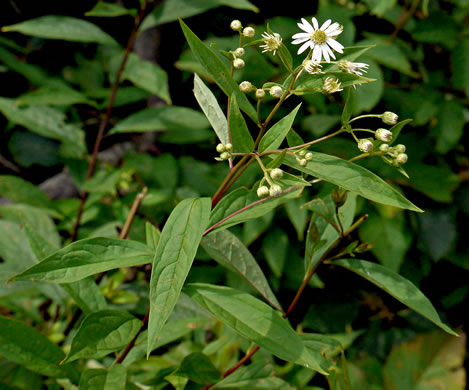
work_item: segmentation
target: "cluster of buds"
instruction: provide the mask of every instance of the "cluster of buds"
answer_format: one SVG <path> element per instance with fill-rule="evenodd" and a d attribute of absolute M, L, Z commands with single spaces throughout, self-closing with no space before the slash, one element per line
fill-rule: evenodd
<path fill-rule="evenodd" d="M 295 154 L 296 160 L 297 161 L 299 165 L 303 167 L 307 165 L 307 162 L 312 160 L 313 158 L 313 154 L 303 149 L 304 150 L 301 150 L 297 153 Z"/>
<path fill-rule="evenodd" d="M 387 144 L 383 144 L 379 146 L 379 150 L 383 153 L 383 157 L 384 161 L 393 166 L 398 167 L 404 164 L 408 161 L 408 157 L 406 153 L 405 154 L 406 149 L 405 145 L 401 144 L 395 145 L 397 146 L 392 147 Z M 384 154 L 392 158 L 390 159 L 384 156 Z"/>
<path fill-rule="evenodd" d="M 245 37 L 248 38 L 253 38 L 255 34 L 255 29 L 251 27 L 245 27 L 243 30 L 242 23 L 238 20 L 233 20 L 230 25 L 230 27 L 233 31 L 237 31 Z"/>
<path fill-rule="evenodd" d="M 259 187 L 257 190 L 257 194 L 259 198 L 264 198 L 268 196 L 275 197 L 279 197 L 282 193 L 282 189 L 280 185 L 274 183 L 274 180 L 280 180 L 283 176 L 283 171 L 278 168 L 272 168 L 274 169 L 268 170 L 264 178 L 261 182 Z M 270 186 L 270 188 L 262 184 L 266 179 Z"/>
<path fill-rule="evenodd" d="M 257 88 L 250 82 L 248 81 L 244 81 L 239 84 L 239 89 L 244 93 L 248 93 L 254 91 L 255 91 L 255 95 L 257 99 L 261 100 L 262 99 L 266 96 L 266 92 L 264 91 L 268 90 L 271 96 L 275 98 L 279 98 L 283 95 L 284 91 L 282 87 L 278 86 L 274 86 L 270 88 L 262 89 L 264 88 Z"/>
<path fill-rule="evenodd" d="M 216 150 L 219 154 L 220 152 L 220 156 L 215 158 L 215 160 L 219 161 L 223 161 L 227 160 L 231 157 L 232 145 L 231 143 L 225 144 L 224 144 L 221 143 L 216 146 Z"/>

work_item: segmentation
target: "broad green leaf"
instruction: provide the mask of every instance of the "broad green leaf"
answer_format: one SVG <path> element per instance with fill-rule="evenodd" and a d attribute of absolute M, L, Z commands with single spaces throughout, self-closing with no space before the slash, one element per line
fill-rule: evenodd
<path fill-rule="evenodd" d="M 39 263 L 18 275 L 13 278 L 13 280 L 23 280 L 38 281 L 54 283 L 68 283 L 80 280 L 95 274 L 118 268 L 135 266 L 150 263 L 154 255 L 154 251 L 145 245 L 138 242 L 127 240 L 120 240 L 105 238 L 92 238 L 78 241 L 71 244 L 49 256 Z"/>
<path fill-rule="evenodd" d="M 220 380 L 222 377 L 220 373 L 216 368 L 211 361 L 205 354 L 198 352 L 194 352 L 184 358 L 176 374 L 186 376 L 192 381 L 199 384 L 204 384 L 206 385 L 214 383 Z"/>
<path fill-rule="evenodd" d="M 464 90 L 467 96 L 469 96 L 469 72 L 465 71 L 469 68 L 469 37 L 466 36 L 464 39 L 459 42 L 452 52 L 452 66 L 453 84 L 457 89 Z M 1 60 L 1 53 L 0 58 Z"/>
<path fill-rule="evenodd" d="M 151 223 L 147 222 L 145 225 L 146 236 L 146 240 L 147 246 L 155 250 L 156 251 L 161 234 L 160 230 L 153 226 Z"/>
<path fill-rule="evenodd" d="M 118 4 L 105 2 L 100 0 L 91 10 L 85 13 L 85 16 L 98 17 L 116 17 L 129 14 L 135 14 L 135 9 L 130 10 Z"/>
<path fill-rule="evenodd" d="M 289 239 L 287 234 L 283 230 L 278 229 L 268 232 L 264 238 L 262 245 L 262 250 L 265 257 L 270 268 L 276 277 L 279 278 L 282 276 L 283 271 L 288 255 L 289 243 Z"/>
<path fill-rule="evenodd" d="M 358 114 L 364 111 L 369 111 L 373 109 L 380 100 L 384 91 L 384 77 L 381 69 L 376 62 L 367 57 L 362 60 L 370 65 L 367 71 L 367 75 L 373 78 L 374 82 L 358 86 L 355 92 L 355 98 L 353 102 L 353 107 L 351 107 L 353 114 Z"/>
<path fill-rule="evenodd" d="M 153 261 L 153 267 L 150 285 L 150 311 L 148 333 L 147 356 L 150 353 L 164 325 L 168 319 L 177 301 L 186 278 L 189 272 L 203 234 L 207 226 L 211 207 L 211 198 L 188 198 L 179 203 L 169 217 L 163 229 Z"/>
<path fill-rule="evenodd" d="M 233 146 L 233 151 L 237 153 L 249 153 L 253 151 L 254 147 L 254 142 L 247 126 L 245 120 L 240 111 L 237 101 L 236 94 L 232 93 L 230 104 L 229 119 L 229 130 L 231 138 L 231 142 Z"/>
<path fill-rule="evenodd" d="M 199 112 L 186 107 L 168 106 L 160 106 L 162 107 L 147 108 L 132 114 L 118 123 L 115 127 L 110 130 L 110 134 L 129 132 L 168 131 L 182 131 L 189 133 L 195 129 L 205 129 L 209 127 L 209 124 L 204 116 Z"/>
<path fill-rule="evenodd" d="M 306 117 L 302 122 L 302 129 L 309 131 L 316 137 L 321 137 L 329 131 L 337 126 L 336 131 L 341 122 L 341 115 L 315 114 Z M 351 109 L 351 99 L 348 99 L 346 105 L 347 110 Z M 300 142 L 296 144 L 299 145 L 303 144 L 305 142 Z M 349 92 L 354 90 L 348 89 Z M 290 146 L 296 146 L 295 144 Z"/>
<path fill-rule="evenodd" d="M 245 188 L 240 188 L 223 197 L 213 210 L 210 216 L 210 221 L 209 226 L 218 225 L 211 231 L 215 231 L 228 228 L 237 224 L 245 222 L 252 219 L 258 218 L 291 199 L 298 197 L 302 190 L 300 189 L 293 187 L 284 192 L 280 197 L 276 198 L 271 197 L 259 199 L 255 189 L 250 191 Z"/>
<path fill-rule="evenodd" d="M 420 335 L 409 341 L 394 347 L 386 362 L 383 372 L 385 389 L 390 390 L 415 389 L 420 390 L 462 390 L 466 388 L 466 375 L 464 367 L 464 360 L 466 353 L 466 335 L 461 333 L 461 337 L 455 337 L 439 332 Z"/>
<path fill-rule="evenodd" d="M 455 100 L 450 100 L 442 103 L 438 117 L 438 121 L 437 126 L 433 130 L 436 134 L 437 140 L 436 149 L 439 153 L 444 154 L 457 147 L 461 138 L 463 135 L 465 121 L 464 116 L 464 107 Z"/>
<path fill-rule="evenodd" d="M 181 19 L 180 21 L 181 27 L 185 36 L 194 55 L 204 68 L 211 76 L 217 84 L 229 98 L 235 92 L 239 106 L 256 124 L 257 122 L 257 115 L 256 111 L 248 100 L 244 93 L 241 92 L 237 83 L 231 78 L 230 73 L 220 58 L 197 37 Z"/>
<path fill-rule="evenodd" d="M 121 365 L 116 365 L 108 369 L 86 369 L 81 376 L 78 390 L 122 390 L 126 389 L 127 372 L 125 367 Z"/>
<path fill-rule="evenodd" d="M 8 32 L 19 32 L 23 34 L 49 39 L 53 39 L 69 41 L 84 42 L 91 42 L 105 44 L 117 45 L 117 42 L 110 36 L 95 25 L 84 20 L 68 16 L 48 15 L 39 18 L 28 20 L 24 22 L 8 26 L 3 27 L 1 31 Z"/>
<path fill-rule="evenodd" d="M 286 203 L 285 206 L 286 212 L 297 233 L 298 239 L 299 241 L 303 241 L 304 233 L 306 226 L 308 216 L 308 212 L 306 208 L 301 206 L 306 202 L 305 197 L 301 197 L 303 198 L 294 199 Z"/>
<path fill-rule="evenodd" d="M 98 106 L 84 94 L 60 83 L 55 83 L 51 82 L 38 89 L 21 95 L 17 98 L 15 103 L 20 106 L 25 105 L 48 105 L 55 106 L 53 105 L 64 106 L 78 104 L 86 104 L 94 106 Z"/>
<path fill-rule="evenodd" d="M 200 305 L 209 311 L 224 323 L 233 328 L 237 333 L 284 360 L 299 364 L 326 375 L 331 364 L 320 354 L 316 354 L 306 348 L 301 339 L 282 316 L 280 313 L 261 301 L 247 293 L 227 287 L 198 283 L 186 285 L 184 291 Z"/>
<path fill-rule="evenodd" d="M 39 373 L 43 375 L 56 377 L 66 375 L 66 368 L 59 366 L 60 361 L 64 358 L 64 352 L 56 345 L 50 341 L 47 337 L 35 329 L 19 321 L 0 316 L 0 354 L 4 357 L 10 360 L 26 367 L 30 370 Z"/>
<path fill-rule="evenodd" d="M 281 386 L 285 384 L 280 378 L 273 377 L 273 368 L 271 364 L 265 360 L 259 360 L 248 365 L 244 365 L 227 377 L 213 386 L 214 389 L 258 389 L 260 387 L 272 390 L 277 388 L 284 389 Z"/>
<path fill-rule="evenodd" d="M 99 359 L 113 352 L 118 351 L 126 346 L 138 332 L 141 327 L 142 322 L 127 312 L 111 310 L 104 310 L 92 313 L 86 316 L 72 340 L 70 351 L 64 361 L 64 363 L 73 361 L 79 359 Z"/>
<path fill-rule="evenodd" d="M 343 259 L 332 262 L 334 264 L 343 267 L 363 277 L 388 293 L 395 298 L 432 322 L 448 333 L 454 335 L 458 334 L 441 321 L 437 312 L 431 303 L 417 287 L 409 281 L 393 271 L 383 266 L 363 260 L 351 259 Z"/>
<path fill-rule="evenodd" d="M 6 66 L 10 69 L 22 75 L 34 86 L 39 86 L 44 84 L 48 80 L 48 76 L 41 67 L 34 65 L 21 61 L 14 55 L 2 47 L 0 47 L 0 61 Z"/>
<path fill-rule="evenodd" d="M 223 230 L 209 234 L 203 238 L 201 245 L 210 256 L 220 264 L 234 272 L 238 273 L 256 290 L 261 294 L 270 305 L 281 311 L 281 307 L 270 287 L 264 274 L 253 256 L 246 246 L 233 234 L 227 230 Z"/>
<path fill-rule="evenodd" d="M 423 211 L 413 204 L 396 190 L 379 177 L 367 169 L 361 166 L 334 156 L 316 152 L 312 152 L 313 158 L 305 167 L 301 167 L 296 161 L 294 157 L 286 156 L 284 164 L 334 184 L 338 186 L 376 202 L 414 211 L 421 212 Z"/>
<path fill-rule="evenodd" d="M 65 117 L 63 113 L 51 107 L 45 106 L 31 106 L 24 108 L 19 107 L 14 99 L 0 98 L 0 111 L 11 121 L 16 124 L 23 126 L 29 130 L 45 137 L 55 139 L 70 144 L 76 150 L 76 154 L 85 152 L 84 133 L 80 128 L 65 123 Z"/>
<path fill-rule="evenodd" d="M 370 8 L 371 14 L 375 14 L 381 17 L 388 11 L 393 8 L 396 4 L 398 0 L 365 0 L 365 2 Z"/>
<path fill-rule="evenodd" d="M 287 135 L 291 128 L 295 119 L 297 113 L 301 105 L 301 102 L 293 111 L 273 125 L 262 138 L 259 145 L 259 152 L 263 152 L 270 151 L 277 149 L 281 144 Z"/>
<path fill-rule="evenodd" d="M 225 144 L 229 143 L 228 126 L 226 117 L 221 109 L 217 100 L 209 88 L 205 84 L 198 74 L 194 73 L 194 95 L 201 108 L 216 134 L 221 143 Z"/>

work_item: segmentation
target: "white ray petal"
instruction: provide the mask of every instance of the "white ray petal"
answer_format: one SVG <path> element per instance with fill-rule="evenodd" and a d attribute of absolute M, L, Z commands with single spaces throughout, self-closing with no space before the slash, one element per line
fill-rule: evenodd
<path fill-rule="evenodd" d="M 313 50 L 312 59 L 313 60 L 316 62 L 320 62 L 321 60 L 321 56 L 322 56 L 320 47 L 316 45 L 315 45 Z"/>
<path fill-rule="evenodd" d="M 295 34 L 291 37 L 294 39 L 308 38 L 309 39 L 311 35 L 309 34 L 311 33 L 298 33 L 296 34 Z"/>
<path fill-rule="evenodd" d="M 310 23 L 305 19 L 303 18 L 301 19 L 303 26 L 303 30 L 309 32 L 313 32 L 314 30 Z"/>
<path fill-rule="evenodd" d="M 297 54 L 299 55 L 300 54 L 304 52 L 310 45 L 310 41 L 309 40 L 303 44 L 299 49 Z"/>
<path fill-rule="evenodd" d="M 340 53 L 343 53 L 343 50 L 344 46 L 342 45 L 334 39 L 331 38 L 327 38 L 326 43 L 330 46 L 336 51 Z"/>
<path fill-rule="evenodd" d="M 305 38 L 299 38 L 292 41 L 292 44 L 299 44 L 307 41 L 310 39 L 307 37 Z"/>
<path fill-rule="evenodd" d="M 314 30 L 317 30 L 319 27 L 317 19 L 314 17 L 313 16 L 312 21 L 314 28 Z"/>
<path fill-rule="evenodd" d="M 323 56 L 327 63 L 328 62 L 329 64 L 330 60 L 329 51 L 329 46 L 328 48 L 327 44 L 324 44 L 319 47 L 321 47 Z"/>
<path fill-rule="evenodd" d="M 331 23 L 332 22 L 331 19 L 329 19 L 325 22 L 324 22 L 320 28 L 320 30 L 325 31 L 327 28 Z"/>

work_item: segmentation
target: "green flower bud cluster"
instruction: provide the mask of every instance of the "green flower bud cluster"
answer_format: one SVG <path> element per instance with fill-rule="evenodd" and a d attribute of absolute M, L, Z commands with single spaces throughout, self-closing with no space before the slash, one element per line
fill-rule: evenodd
<path fill-rule="evenodd" d="M 261 180 L 260 185 L 257 191 L 258 198 L 263 198 L 269 196 L 273 197 L 277 197 L 281 195 L 282 189 L 279 184 L 274 183 L 274 180 L 280 180 L 283 176 L 283 171 L 279 168 L 275 168 L 264 171 L 264 178 Z M 262 184 L 266 181 L 270 186 L 270 188 Z"/>
<path fill-rule="evenodd" d="M 378 148 L 383 154 L 383 160 L 390 165 L 395 167 L 399 167 L 404 164 L 408 161 L 408 155 L 404 152 L 406 152 L 406 148 L 404 144 L 399 144 L 393 147 L 392 147 L 387 144 L 383 144 Z"/>
<path fill-rule="evenodd" d="M 279 197 L 282 193 L 282 189 L 280 185 L 274 184 L 270 186 L 270 188 L 264 185 L 260 186 L 257 191 L 257 194 L 259 198 L 264 198 L 268 196 L 275 197 Z"/>
<path fill-rule="evenodd" d="M 303 149 L 295 153 L 296 160 L 300 166 L 305 167 L 307 164 L 307 162 L 312 160 L 313 158 L 313 154 L 304 149 Z"/>
<path fill-rule="evenodd" d="M 221 154 L 220 155 L 219 157 L 215 157 L 215 160 L 219 161 L 223 161 L 227 160 L 231 157 L 232 145 L 231 143 L 225 144 L 219 143 L 216 147 L 216 151 Z"/>

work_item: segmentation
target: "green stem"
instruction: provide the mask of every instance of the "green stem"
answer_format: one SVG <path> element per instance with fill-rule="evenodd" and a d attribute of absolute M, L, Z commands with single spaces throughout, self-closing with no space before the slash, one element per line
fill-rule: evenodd
<path fill-rule="evenodd" d="M 266 180 L 269 184 L 271 186 L 275 185 L 274 184 L 267 170 L 262 162 L 261 158 L 256 154 L 254 156 L 263 172 Z"/>
<path fill-rule="evenodd" d="M 359 119 L 368 118 L 381 118 L 382 116 L 382 114 L 368 114 L 364 115 L 358 116 L 352 119 L 348 122 L 349 124 Z"/>

